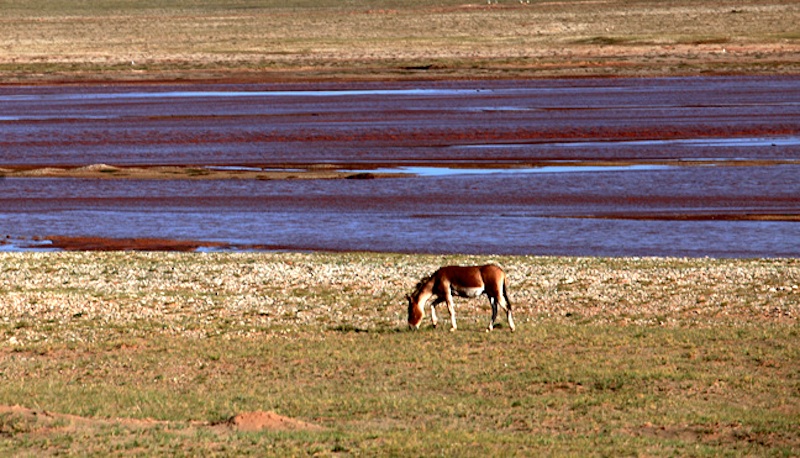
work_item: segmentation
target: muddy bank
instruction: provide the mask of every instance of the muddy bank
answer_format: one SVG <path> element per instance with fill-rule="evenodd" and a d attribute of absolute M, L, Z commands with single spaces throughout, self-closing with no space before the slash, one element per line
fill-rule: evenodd
<path fill-rule="evenodd" d="M 238 166 L 214 166 L 210 165 L 196 166 L 133 166 L 121 167 L 104 164 L 92 164 L 87 166 L 47 167 L 23 166 L 0 168 L 0 178 L 65 178 L 90 179 L 170 180 L 282 180 L 305 179 L 313 180 L 324 179 L 369 179 L 402 176 L 403 172 L 389 173 L 377 173 L 369 171 L 349 171 L 346 166 L 335 166 L 328 164 L 311 164 L 304 167 L 275 165 L 269 168 Z"/>

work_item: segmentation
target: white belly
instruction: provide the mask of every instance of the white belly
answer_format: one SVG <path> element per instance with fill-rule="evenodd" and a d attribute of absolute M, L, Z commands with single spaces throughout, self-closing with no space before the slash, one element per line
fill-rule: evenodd
<path fill-rule="evenodd" d="M 475 298 L 481 295 L 484 291 L 484 287 L 470 287 L 452 286 L 451 288 L 452 294 L 460 297 Z"/>

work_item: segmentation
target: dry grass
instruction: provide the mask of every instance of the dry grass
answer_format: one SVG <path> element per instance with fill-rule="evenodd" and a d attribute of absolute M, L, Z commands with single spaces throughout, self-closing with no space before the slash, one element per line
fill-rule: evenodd
<path fill-rule="evenodd" d="M 322 454 L 505 456 L 511 454 L 646 455 L 796 455 L 800 450 L 800 381 L 797 363 L 800 267 L 797 260 L 632 259 L 498 257 L 509 275 L 518 328 L 512 335 L 504 325 L 491 334 L 483 332 L 490 313 L 484 300 L 458 301 L 459 332 L 441 329 L 407 333 L 402 296 L 423 276 L 442 264 L 485 262 L 485 257 L 364 254 L 188 254 L 118 253 L 29 253 L 0 255 L 0 406 L 19 404 L 27 408 L 0 408 L 0 453 L 129 455 L 178 454 Z M 232 418 L 263 417 L 267 410 L 310 423 L 313 427 L 250 432 L 232 427 Z"/>
<path fill-rule="evenodd" d="M 698 1 L 535 1 L 526 6 L 510 1 L 496 7 L 456 0 L 436 2 L 374 0 L 359 3 L 334 1 L 288 2 L 243 0 L 236 2 L 92 2 L 80 4 L 50 0 L 2 4 L 4 16 L 0 21 L 0 69 L 4 82 L 69 79 L 183 79 L 222 78 L 269 79 L 457 78 L 616 75 L 659 75 L 722 72 L 775 73 L 797 72 L 800 40 L 795 23 L 800 7 L 791 0 Z"/>

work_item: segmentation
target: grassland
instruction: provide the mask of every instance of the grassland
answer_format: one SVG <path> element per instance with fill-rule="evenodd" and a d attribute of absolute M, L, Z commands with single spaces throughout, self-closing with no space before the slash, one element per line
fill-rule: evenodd
<path fill-rule="evenodd" d="M 163 0 L 131 1 L 0 0 L 0 82 L 130 80 L 302 80 L 549 77 L 558 76 L 715 74 L 722 73 L 797 73 L 800 69 L 800 33 L 796 25 L 800 7 L 794 0 L 669 0 L 598 0 L 532 1 L 528 5 L 509 0 L 490 6 L 484 1 L 442 0 L 435 2 L 412 0 L 372 0 L 359 2 L 334 0 L 300 1 L 253 0 L 168 2 Z"/>
<path fill-rule="evenodd" d="M 378 254 L 306 254 L 96 253 L 0 253 L 0 455 L 124 455 L 378 455 L 509 456 L 513 455 L 796 456 L 800 451 L 800 350 L 797 345 L 800 334 L 800 262 L 791 260 L 637 259 L 429 256 Z M 512 334 L 505 325 L 488 334 L 484 330 L 489 314 L 485 300 L 458 301 L 459 331 L 424 326 L 420 332 L 406 331 L 403 297 L 420 277 L 442 264 L 497 261 L 508 271 L 518 330 Z M 303 422 L 292 428 L 239 429 L 230 419 L 246 413 L 269 411 Z"/>

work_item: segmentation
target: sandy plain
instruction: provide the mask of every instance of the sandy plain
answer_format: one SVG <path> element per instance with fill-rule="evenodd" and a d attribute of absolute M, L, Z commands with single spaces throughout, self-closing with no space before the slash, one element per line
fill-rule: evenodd
<path fill-rule="evenodd" d="M 145 81 L 287 81 L 425 79 L 531 78 L 561 76 L 655 76 L 739 73 L 782 74 L 799 72 L 800 37 L 796 24 L 800 6 L 790 0 L 636 1 L 604 0 L 533 1 L 528 4 L 506 1 L 493 5 L 455 0 L 437 2 L 374 0 L 357 5 L 329 0 L 313 2 L 290 2 L 243 0 L 230 3 L 168 3 L 159 1 L 76 5 L 56 0 L 39 0 L 5 5 L 0 23 L 0 73 L 3 83 Z"/>

